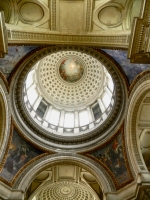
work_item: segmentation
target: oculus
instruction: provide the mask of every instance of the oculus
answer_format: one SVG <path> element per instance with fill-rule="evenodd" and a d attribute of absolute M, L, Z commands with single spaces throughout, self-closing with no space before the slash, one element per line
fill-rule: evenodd
<path fill-rule="evenodd" d="M 35 122 L 47 130 L 57 134 L 63 134 L 63 136 L 74 135 L 80 135 L 100 125 L 106 120 L 114 105 L 114 84 L 111 76 L 103 65 L 96 59 L 89 55 L 74 51 L 67 51 L 63 52 L 58 52 L 47 56 L 37 63 L 28 74 L 24 86 L 24 102 L 28 111 Z"/>

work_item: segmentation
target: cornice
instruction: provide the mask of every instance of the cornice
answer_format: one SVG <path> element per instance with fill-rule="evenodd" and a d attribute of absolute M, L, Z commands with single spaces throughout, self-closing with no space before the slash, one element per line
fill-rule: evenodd
<path fill-rule="evenodd" d="M 134 18 L 133 27 L 132 25 L 131 35 L 128 52 L 128 57 L 132 63 L 150 63 L 150 23 L 149 25 L 150 17 L 150 1 L 148 0 L 143 0 L 142 3 L 141 9 L 141 13 L 139 18 Z"/>
<path fill-rule="evenodd" d="M 105 47 L 118 48 L 123 48 L 127 49 L 129 44 L 129 42 L 130 32 L 126 33 L 122 33 L 114 32 L 113 33 L 109 35 L 107 32 L 107 34 L 95 35 L 90 34 L 76 35 L 72 35 L 62 34 L 58 32 L 44 32 L 38 31 L 34 32 L 34 30 L 30 31 L 26 30 L 22 28 L 22 30 L 20 29 L 17 30 L 15 26 L 13 29 L 13 26 L 5 25 L 7 26 L 8 40 L 8 44 L 10 45 L 15 43 L 16 44 L 34 44 L 39 45 L 43 44 L 48 45 L 61 44 L 68 45 L 66 44 L 75 45 L 80 45 Z"/>

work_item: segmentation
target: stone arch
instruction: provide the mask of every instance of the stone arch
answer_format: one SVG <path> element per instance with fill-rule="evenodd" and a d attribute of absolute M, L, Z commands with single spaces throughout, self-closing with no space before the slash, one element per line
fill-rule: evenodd
<path fill-rule="evenodd" d="M 69 164 L 78 166 L 83 168 L 90 172 L 91 174 L 97 178 L 97 182 L 102 186 L 102 190 L 104 194 L 107 193 L 115 192 L 115 188 L 114 184 L 112 180 L 104 168 L 94 161 L 93 160 L 82 155 L 73 154 L 65 153 L 60 153 L 58 154 L 54 154 L 45 156 L 41 158 L 34 162 L 25 169 L 23 171 L 17 178 L 13 186 L 13 189 L 15 189 L 23 191 L 27 191 L 27 189 L 32 181 L 36 178 L 37 175 L 45 169 L 56 165 L 63 164 Z"/>
<path fill-rule="evenodd" d="M 8 94 L 7 87 L 5 83 L 5 79 L 1 73 L 0 74 L 0 164 L 1 162 L 0 168 L 2 167 L 3 163 L 4 154 L 6 150 L 8 140 L 10 131 L 11 118 L 10 111 L 9 99 Z"/>
<path fill-rule="evenodd" d="M 127 143 L 128 151 L 130 152 L 129 157 L 130 157 L 133 168 L 136 174 L 140 174 L 143 172 L 144 172 L 148 171 L 143 158 L 141 150 L 140 141 L 140 135 L 142 134 L 138 129 L 139 125 L 138 125 L 140 114 L 142 104 L 146 96 L 150 91 L 150 70 L 147 70 L 138 76 L 135 81 L 131 86 L 131 91 L 129 99 L 128 106 L 127 115 L 125 125 L 126 125 Z"/>

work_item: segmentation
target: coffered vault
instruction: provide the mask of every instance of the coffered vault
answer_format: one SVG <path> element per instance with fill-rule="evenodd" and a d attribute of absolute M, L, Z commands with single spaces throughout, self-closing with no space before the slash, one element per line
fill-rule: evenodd
<path fill-rule="evenodd" d="M 149 158 L 150 136 L 150 76 L 149 43 L 149 15 L 150 7 L 149 0 L 42 0 L 1 0 L 0 9 L 0 55 L 4 58 L 0 58 L 0 199 L 24 200 L 59 200 L 134 200 L 149 200 L 150 178 L 149 172 L 150 166 Z M 131 58 L 131 62 L 138 62 L 132 65 L 127 57 Z"/>

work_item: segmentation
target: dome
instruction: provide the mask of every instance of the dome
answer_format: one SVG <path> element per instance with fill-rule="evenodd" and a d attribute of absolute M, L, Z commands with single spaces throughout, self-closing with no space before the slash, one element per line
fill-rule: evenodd
<path fill-rule="evenodd" d="M 36 63 L 32 68 L 25 79 L 23 95 L 24 95 L 24 102 L 29 113 L 33 120 L 40 126 L 48 131 L 65 136 L 71 136 L 84 134 L 101 125 L 106 120 L 113 108 L 115 99 L 114 98 L 115 93 L 114 84 L 111 76 L 105 67 L 100 61 L 88 54 L 73 50 L 75 51 L 59 51 L 46 56 Z"/>
<path fill-rule="evenodd" d="M 86 47 L 74 46 L 54 46 L 50 47 L 46 47 L 36 52 L 21 64 L 21 69 L 17 72 L 12 85 L 13 97 L 12 95 L 13 113 L 14 117 L 18 126 L 33 143 L 38 141 L 42 148 L 52 149 L 58 151 L 60 150 L 81 151 L 87 148 L 92 148 L 105 141 L 107 137 L 111 137 L 114 131 L 117 130 L 122 122 L 127 93 L 125 83 L 118 65 L 112 60 L 102 51 Z"/>

